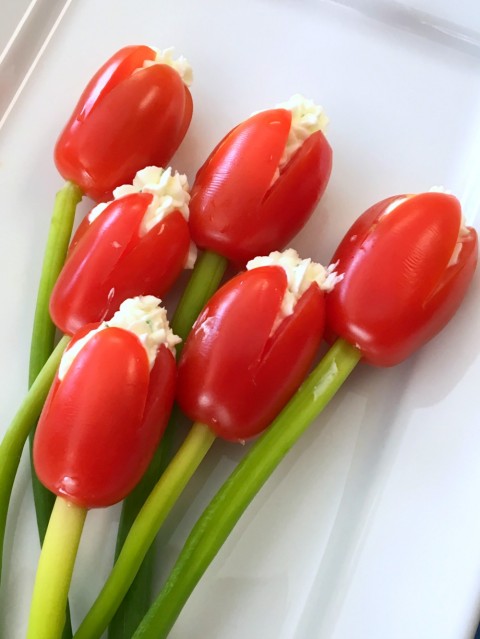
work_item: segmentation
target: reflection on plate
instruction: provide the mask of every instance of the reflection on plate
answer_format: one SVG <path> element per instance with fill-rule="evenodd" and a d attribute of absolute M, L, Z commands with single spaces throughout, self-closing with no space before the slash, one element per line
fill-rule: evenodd
<path fill-rule="evenodd" d="M 470 19 L 471 6 L 456 6 L 457 16 L 433 3 L 419 2 L 414 10 L 401 3 L 245 0 L 235 4 L 218 0 L 142 3 L 85 0 L 81 3 L 32 3 L 31 14 L 0 68 L 5 110 L 12 105 L 0 131 L 0 181 L 2 197 L 0 252 L 1 291 L 5 302 L 1 322 L 1 429 L 5 428 L 25 390 L 29 338 L 37 280 L 54 192 L 62 184 L 51 159 L 55 139 L 85 82 L 102 61 L 123 44 L 144 42 L 162 47 L 173 45 L 190 60 L 195 70 L 193 124 L 173 164 L 192 177 L 210 149 L 225 132 L 251 112 L 278 103 L 298 91 L 322 103 L 331 119 L 328 136 L 335 153 L 334 172 L 326 195 L 309 224 L 292 244 L 300 253 L 326 262 L 351 221 L 372 202 L 396 193 L 420 191 L 441 183 L 461 197 L 468 223 L 479 226 L 480 81 L 478 23 Z M 360 366 L 337 398 L 280 467 L 244 517 L 195 592 L 170 636 L 185 637 L 276 639 L 384 639 L 455 639 L 472 636 L 480 595 L 480 493 L 478 383 L 480 372 L 479 278 L 455 320 L 418 355 L 397 368 L 383 372 Z M 7 560 L 0 607 L 0 634 L 11 639 L 24 636 L 38 547 L 25 459 L 15 489 L 7 539 Z M 244 448 L 217 444 L 160 535 L 165 547 L 158 558 L 158 585 L 203 506 L 244 453 Z M 110 569 L 118 512 L 116 508 L 90 515 L 71 591 L 74 621 L 79 622 Z"/>

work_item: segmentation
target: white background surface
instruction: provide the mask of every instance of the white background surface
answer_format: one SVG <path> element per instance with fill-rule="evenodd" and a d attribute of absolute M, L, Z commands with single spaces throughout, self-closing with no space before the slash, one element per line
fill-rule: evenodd
<path fill-rule="evenodd" d="M 323 104 L 331 120 L 328 136 L 334 150 L 334 171 L 327 193 L 311 221 L 292 245 L 302 253 L 326 262 L 353 219 L 373 202 L 396 193 L 420 191 L 441 183 L 462 198 L 468 223 L 480 227 L 480 83 L 479 16 L 475 1 L 451 3 L 418 0 L 413 10 L 400 11 L 408 3 L 350 2 L 356 9 L 330 2 L 279 0 L 145 2 L 74 0 L 53 34 L 0 131 L 0 265 L 3 311 L 0 315 L 0 432 L 5 429 L 25 391 L 30 332 L 38 277 L 54 193 L 63 184 L 53 165 L 52 152 L 56 138 L 88 78 L 113 51 L 130 42 L 176 47 L 194 66 L 195 119 L 173 164 L 192 177 L 220 136 L 251 112 L 278 103 L 298 91 Z M 333 403 L 290 454 L 255 501 L 193 595 L 171 634 L 172 638 L 250 639 L 466 639 L 474 635 L 480 599 L 480 422 L 478 404 L 480 372 L 480 287 L 478 275 L 461 310 L 444 332 L 408 362 L 386 372 L 360 366 Z M 24 637 L 38 548 L 26 462 L 18 476 L 7 535 L 4 581 L 0 593 L 0 635 L 8 639 Z M 165 547 L 159 559 L 158 582 L 167 570 L 201 509 L 243 453 L 239 447 L 218 443 L 160 535 Z M 73 620 L 78 623 L 109 572 L 119 508 L 89 514 L 72 590 Z M 55 21 L 43 2 L 35 9 L 45 20 L 27 28 L 45 29 L 46 37 L 25 39 L 18 47 L 23 61 L 33 61 Z M 18 64 L 16 77 L 9 74 L 7 90 L 12 97 L 29 67 Z"/>

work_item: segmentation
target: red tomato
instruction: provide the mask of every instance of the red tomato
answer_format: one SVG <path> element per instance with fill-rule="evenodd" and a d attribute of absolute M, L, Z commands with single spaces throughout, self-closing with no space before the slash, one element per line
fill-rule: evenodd
<path fill-rule="evenodd" d="M 155 50 L 145 46 L 130 46 L 120 50 L 107 61 L 94 76 L 84 91 L 71 117 L 57 142 L 55 150 L 55 161 L 58 169 L 64 178 L 76 183 L 85 193 L 96 200 L 108 200 L 114 188 L 121 184 L 131 182 L 136 172 L 148 165 L 166 166 L 181 142 L 189 126 L 193 108 L 191 95 L 177 71 L 165 64 L 156 64 L 142 69 L 143 61 L 155 59 Z"/>
<path fill-rule="evenodd" d="M 244 440 L 257 434 L 269 424 L 291 397 L 305 377 L 321 342 L 324 325 L 324 294 L 316 284 L 311 285 L 296 304 L 293 314 L 286 317 L 272 334 L 272 329 L 280 310 L 287 283 L 285 272 L 279 266 L 265 266 L 241 273 L 226 284 L 211 298 L 197 320 L 186 342 L 179 364 L 177 399 L 182 410 L 193 420 L 207 424 L 219 436 L 229 440 Z"/>
<path fill-rule="evenodd" d="M 152 195 L 147 193 L 134 193 L 115 200 L 90 224 L 87 217 L 81 224 L 72 242 L 72 247 L 52 293 L 50 304 L 50 313 L 55 324 L 65 333 L 72 334 L 88 323 L 101 321 L 112 316 L 124 300 L 130 297 L 149 294 L 161 297 L 170 288 L 184 268 L 190 245 L 190 236 L 186 220 L 179 211 L 173 211 L 141 238 L 139 234 L 139 228 L 144 215 L 152 199 Z"/>
<path fill-rule="evenodd" d="M 36 471 L 43 484 L 56 495 L 60 495 L 83 507 L 89 508 L 109 506 L 123 499 L 133 488 L 146 470 L 165 428 L 173 401 L 175 380 L 175 362 L 172 354 L 164 345 L 160 346 L 154 366 L 150 373 L 145 350 L 134 333 L 118 328 L 106 328 L 92 337 L 77 355 L 62 381 L 56 377 L 41 416 L 34 441 L 34 462 Z M 92 329 L 96 325 L 90 325 L 77 334 L 70 346 Z"/>
<path fill-rule="evenodd" d="M 214 251 L 238 263 L 245 263 L 257 255 L 264 255 L 284 247 L 304 225 L 309 218 L 325 189 L 331 172 L 332 151 L 324 135 L 319 131 L 310 136 L 282 170 L 277 180 L 272 182 L 286 144 L 291 124 L 291 111 L 284 109 L 273 109 L 255 114 L 232 130 L 214 150 L 196 176 L 190 204 L 190 227 L 193 240 L 200 247 Z"/>
<path fill-rule="evenodd" d="M 455 197 L 441 193 L 431 192 L 408 198 L 389 213 L 384 213 L 388 206 L 403 195 L 387 199 L 370 208 L 355 222 L 340 244 L 332 260 L 338 262 L 337 271 L 345 277 L 327 297 L 327 324 L 330 330 L 358 347 L 366 361 L 379 366 L 389 366 L 399 363 L 440 331 L 453 315 L 463 299 L 476 267 L 478 250 L 477 234 L 471 227 L 459 238 L 462 216 L 459 202 Z M 455 250 L 460 252 L 452 261 Z"/>

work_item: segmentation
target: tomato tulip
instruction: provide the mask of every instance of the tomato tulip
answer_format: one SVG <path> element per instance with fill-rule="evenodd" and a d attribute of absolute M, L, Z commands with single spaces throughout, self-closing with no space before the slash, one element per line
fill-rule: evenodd
<path fill-rule="evenodd" d="M 199 247 L 214 251 L 235 262 L 244 264 L 256 255 L 264 255 L 284 247 L 303 226 L 309 218 L 325 189 L 331 172 L 332 151 L 322 131 L 327 123 L 321 108 L 297 95 L 286 106 L 256 113 L 233 129 L 216 147 L 198 173 L 192 191 L 190 227 L 193 239 Z"/>
<path fill-rule="evenodd" d="M 35 437 L 33 455 L 35 469 L 41 482 L 57 496 L 45 537 L 38 566 L 32 600 L 28 633 L 29 639 L 60 639 L 64 627 L 67 595 L 87 509 L 109 506 L 123 499 L 139 481 L 151 460 L 166 425 L 173 401 L 176 374 L 174 348 L 178 340 L 169 327 L 165 310 L 158 306 L 159 300 L 152 296 L 127 299 L 109 322 L 85 327 L 75 335 L 63 356 L 41 416 Z"/>
<path fill-rule="evenodd" d="M 167 165 L 186 133 L 192 116 L 192 99 L 187 85 L 190 80 L 191 71 L 183 58 L 174 62 L 171 57 L 171 49 L 161 53 L 148 46 L 129 46 L 118 51 L 101 67 L 88 84 L 57 142 L 55 150 L 55 162 L 62 176 L 76 184 L 88 195 L 96 200 L 107 200 L 116 186 L 131 181 L 136 171 L 150 164 L 161 166 Z"/>
<path fill-rule="evenodd" d="M 180 407 L 191 419 L 208 425 L 217 435 L 230 440 L 244 440 L 258 434 L 276 415 L 298 387 L 306 374 L 317 351 L 322 338 L 324 325 L 324 294 L 318 282 L 311 280 L 292 308 L 285 312 L 292 294 L 290 287 L 295 284 L 295 276 L 308 264 L 312 267 L 309 260 L 300 261 L 295 252 L 290 250 L 284 254 L 294 266 L 288 271 L 278 261 L 280 254 L 270 260 L 260 259 L 249 263 L 248 270 L 236 276 L 222 287 L 209 301 L 195 323 L 183 350 L 179 365 L 177 396 Z M 321 267 L 321 282 L 326 271 Z"/>
<path fill-rule="evenodd" d="M 414 196 L 406 195 L 386 199 L 367 210 L 352 226 L 340 244 L 333 258 L 344 278 L 327 297 L 327 322 L 329 330 L 357 347 L 365 361 L 378 366 L 391 366 L 401 362 L 440 331 L 457 310 L 471 281 L 477 263 L 478 243 L 476 231 L 464 225 L 459 201 L 453 196 L 442 192 L 429 192 Z"/>
<path fill-rule="evenodd" d="M 72 241 L 69 254 L 52 293 L 50 304 L 51 316 L 57 326 L 66 333 L 72 334 L 88 323 L 97 322 L 111 316 L 125 299 L 138 295 L 152 294 L 160 297 L 172 286 L 189 259 L 190 239 L 187 220 L 189 195 L 186 177 L 153 167 L 149 167 L 137 174 L 133 186 L 124 186 L 115 190 L 116 199 L 106 205 L 99 205 L 83 220 Z"/>
<path fill-rule="evenodd" d="M 85 508 L 108 506 L 121 500 L 131 491 L 146 469 L 166 425 L 173 401 L 176 374 L 174 356 L 168 343 L 160 343 L 151 366 L 143 343 L 149 338 L 122 327 L 117 318 L 128 311 L 133 314 L 132 322 L 139 324 L 138 310 L 131 310 L 132 300 L 128 300 L 110 323 L 89 325 L 77 333 L 66 350 L 40 419 L 34 442 L 34 465 L 40 480 L 51 492 Z M 157 298 L 146 297 L 143 304 L 148 303 L 149 317 L 142 323 L 146 325 L 156 309 Z M 61 366 L 73 353 L 73 360 L 65 373 Z"/>

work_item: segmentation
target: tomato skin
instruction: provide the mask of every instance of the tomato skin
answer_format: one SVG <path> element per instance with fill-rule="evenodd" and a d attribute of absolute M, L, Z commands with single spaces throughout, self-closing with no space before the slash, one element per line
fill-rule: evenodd
<path fill-rule="evenodd" d="M 53 321 L 64 333 L 73 334 L 85 324 L 111 317 L 125 299 L 140 295 L 161 296 L 168 291 L 184 268 L 190 245 L 190 236 L 187 222 L 179 211 L 173 211 L 141 238 L 138 231 L 144 214 L 152 199 L 152 195 L 147 193 L 134 193 L 115 200 L 90 224 L 86 217 L 79 227 L 73 241 L 66 261 L 53 290 L 50 302 L 50 311 Z"/>
<path fill-rule="evenodd" d="M 173 401 L 175 381 L 175 362 L 172 354 L 163 344 L 159 349 L 154 367 L 150 373 L 146 353 L 138 338 L 127 330 L 108 327 L 92 337 L 78 354 L 62 381 L 56 377 L 41 416 L 34 441 L 34 462 L 36 471 L 42 483 L 50 490 L 85 508 L 105 507 L 122 500 L 133 488 L 146 470 L 165 428 Z M 92 326 L 82 330 L 77 339 L 90 330 Z"/>
<path fill-rule="evenodd" d="M 145 46 L 128 46 L 115 53 L 97 72 L 87 86 L 57 142 L 55 149 L 55 163 L 62 176 L 75 183 L 89 196 L 98 201 L 110 199 L 113 189 L 121 184 L 131 182 L 136 172 L 148 165 L 166 166 L 183 139 L 191 120 L 193 107 L 190 93 L 179 74 L 167 64 L 156 64 L 142 69 L 143 61 L 155 59 L 155 50 Z"/>
<path fill-rule="evenodd" d="M 440 331 L 454 314 L 466 293 L 477 264 L 478 242 L 476 231 L 470 227 L 462 240 L 462 247 L 456 263 L 449 266 L 458 238 L 461 222 L 460 204 L 455 197 L 442 193 L 430 192 L 411 197 L 385 215 L 384 210 L 397 198 L 388 198 L 365 212 L 348 231 L 335 253 L 332 262 L 338 262 L 337 272 L 345 277 L 326 298 L 328 331 L 358 346 L 365 361 L 378 366 L 391 366 L 401 362 Z"/>
<path fill-rule="evenodd" d="M 181 408 L 191 419 L 207 424 L 219 436 L 228 440 L 241 441 L 256 435 L 266 427 L 291 397 L 305 377 L 321 342 L 324 325 L 324 294 L 316 284 L 311 285 L 296 304 L 293 314 L 286 317 L 271 336 L 271 331 L 280 308 L 287 284 L 285 272 L 279 266 L 265 266 L 241 273 L 226 284 L 212 297 L 196 321 L 183 349 L 178 370 L 177 399 Z"/>
<path fill-rule="evenodd" d="M 285 109 L 271 109 L 254 115 L 236 127 L 218 144 L 196 176 L 190 204 L 190 226 L 193 240 L 199 247 L 218 252 L 236 263 L 243 264 L 257 255 L 264 255 L 283 248 L 303 226 L 309 218 L 325 189 L 331 172 L 332 162 L 332 150 L 323 134 L 319 131 L 311 135 L 283 169 L 272 186 L 272 181 L 284 150 L 291 123 L 291 112 Z"/>

